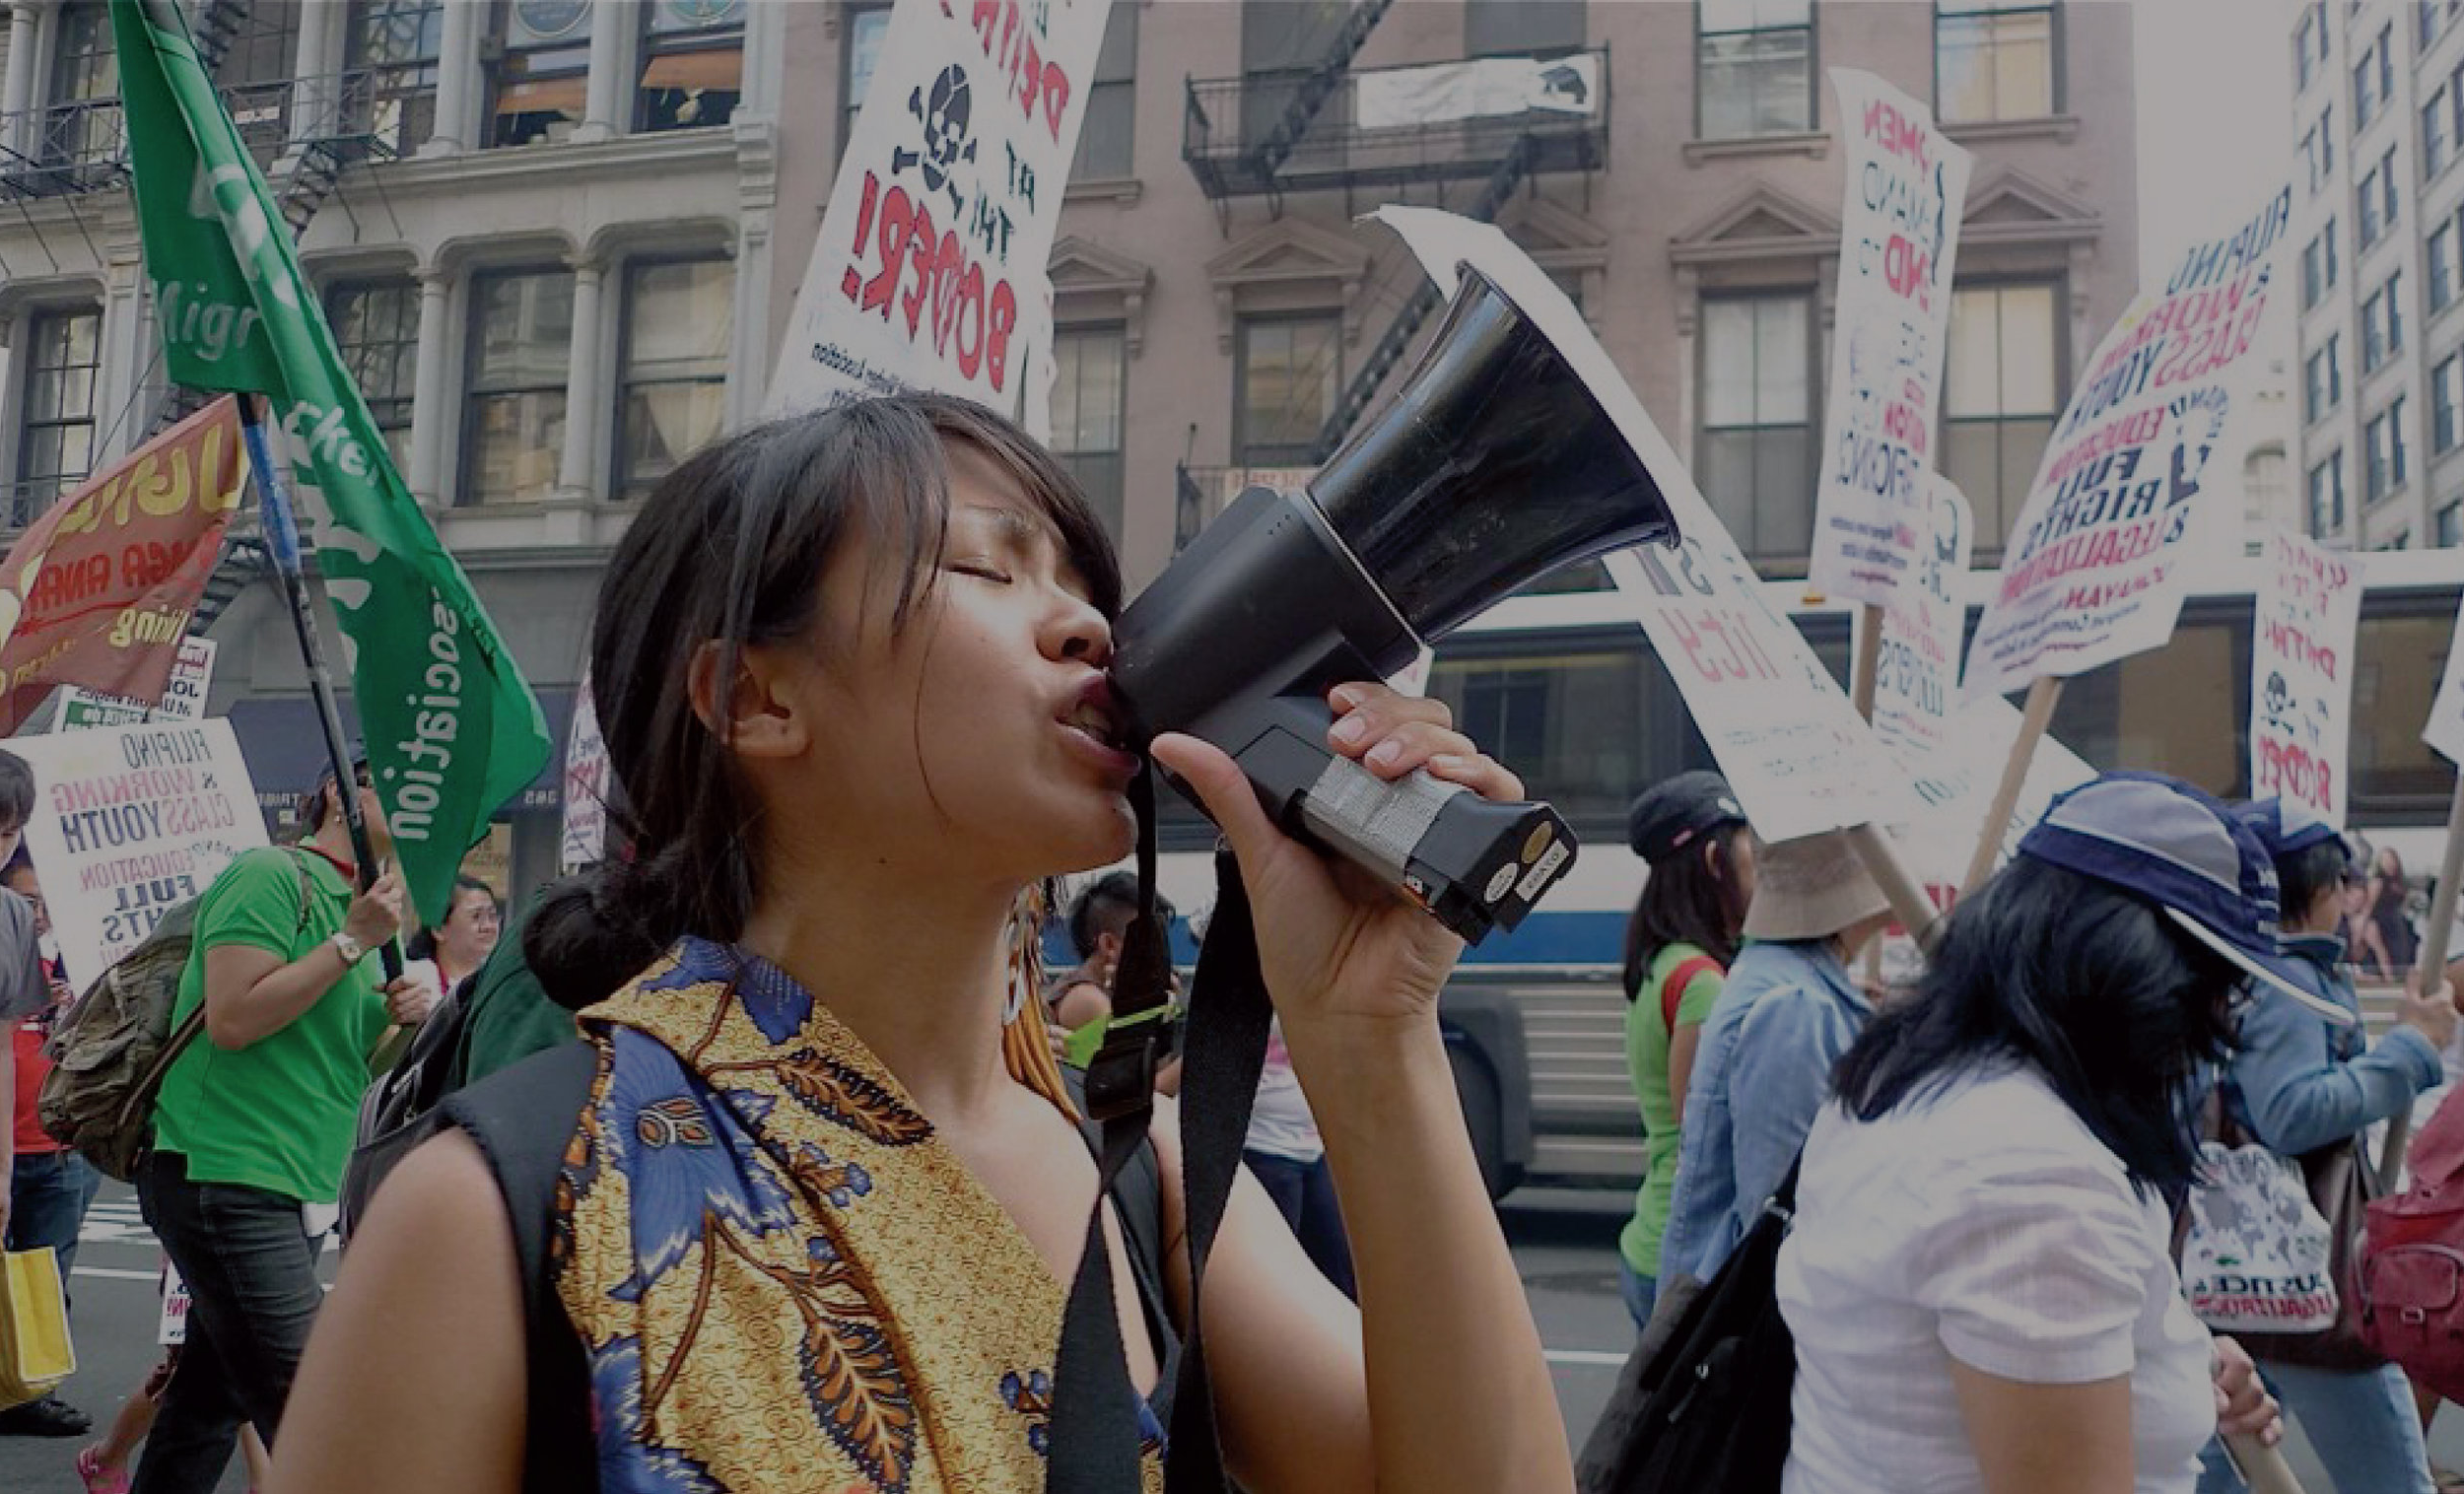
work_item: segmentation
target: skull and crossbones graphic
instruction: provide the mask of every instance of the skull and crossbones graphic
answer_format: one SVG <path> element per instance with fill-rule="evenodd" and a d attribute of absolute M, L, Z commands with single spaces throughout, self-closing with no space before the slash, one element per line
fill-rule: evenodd
<path fill-rule="evenodd" d="M 942 69 L 928 89 L 918 88 L 911 93 L 909 110 L 923 125 L 922 150 L 894 149 L 892 159 L 893 171 L 902 174 L 911 167 L 920 169 L 926 190 L 947 193 L 953 215 L 963 209 L 963 198 L 953 178 L 955 166 L 961 161 L 972 162 L 977 158 L 978 143 L 969 138 L 973 95 L 965 70 L 954 63 Z"/>

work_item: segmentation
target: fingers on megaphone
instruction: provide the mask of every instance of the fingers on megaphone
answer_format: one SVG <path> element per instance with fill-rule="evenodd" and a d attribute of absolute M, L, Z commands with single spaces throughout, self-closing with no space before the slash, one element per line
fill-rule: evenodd
<path fill-rule="evenodd" d="M 1191 785 L 1245 866 L 1270 843 L 1265 838 L 1277 834 L 1245 775 L 1229 755 L 1205 740 L 1182 733 L 1166 733 L 1155 737 L 1149 749 L 1156 763 Z"/>

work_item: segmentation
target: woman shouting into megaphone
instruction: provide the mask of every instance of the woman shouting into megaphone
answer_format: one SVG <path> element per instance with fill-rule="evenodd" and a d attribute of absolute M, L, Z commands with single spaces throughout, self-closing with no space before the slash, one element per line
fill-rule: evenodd
<path fill-rule="evenodd" d="M 1118 861 L 1131 847 L 1133 775 L 1103 676 L 1122 588 L 1111 541 L 1059 462 L 1001 418 L 961 400 L 920 395 L 871 401 L 736 435 L 688 460 L 649 500 L 610 564 L 594 620 L 591 672 L 633 855 L 554 894 L 526 931 L 527 958 L 583 1035 L 457 1097 L 450 1126 L 405 1161 L 376 1196 L 317 1329 L 275 1450 L 274 1493 L 544 1489 L 1013 1491 L 1162 1488 L 1174 1355 L 1193 1326 L 1178 1120 L 1168 1105 L 1099 1217 L 1131 1394 L 1105 1398 L 1101 1380 L 1055 1383 L 1064 1300 L 1098 1204 L 1098 1169 L 1047 1042 L 1022 902 L 1049 877 Z M 1357 1262 L 1359 1309 L 1319 1276 L 1255 1180 L 1239 1179 L 1204 1274 L 1203 1345 L 1229 1476 L 1259 1493 L 1570 1489 L 1569 1454 L 1538 1337 L 1464 1130 L 1435 1010 L 1460 943 L 1430 917 L 1285 838 L 1224 754 L 1190 737 L 1159 738 L 1152 755 L 1200 794 L 1240 861 L 1267 986 L 1324 1135 Z M 1390 780 L 1421 768 L 1489 798 L 1519 798 L 1522 785 L 1452 727 L 1445 707 L 1361 683 L 1336 690 L 1330 746 Z M 1124 1455 L 1117 1484 L 1052 1464 L 1057 1419 L 1094 1422 Z"/>

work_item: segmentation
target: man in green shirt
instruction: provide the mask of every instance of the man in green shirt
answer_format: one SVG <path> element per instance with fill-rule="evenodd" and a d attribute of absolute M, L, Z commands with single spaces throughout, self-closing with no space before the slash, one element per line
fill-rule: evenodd
<path fill-rule="evenodd" d="M 270 1448 L 321 1294 L 307 1208 L 335 1200 L 374 1049 L 391 1023 L 423 1020 L 433 996 L 422 984 L 402 979 L 380 988 L 368 957 L 399 931 L 404 896 L 398 871 L 389 869 L 361 894 L 337 784 L 328 777 L 310 799 L 308 837 L 297 847 L 251 850 L 226 868 L 198 903 L 195 944 L 173 1012 L 174 1024 L 204 1006 L 203 1040 L 189 1045 L 169 1070 L 156 1105 L 154 1149 L 137 1181 L 144 1214 L 191 1292 L 186 1345 L 166 1390 L 133 1483 L 144 1494 L 210 1494 L 222 1477 L 244 1419 Z M 356 785 L 375 851 L 381 864 L 392 848 L 364 763 Z"/>

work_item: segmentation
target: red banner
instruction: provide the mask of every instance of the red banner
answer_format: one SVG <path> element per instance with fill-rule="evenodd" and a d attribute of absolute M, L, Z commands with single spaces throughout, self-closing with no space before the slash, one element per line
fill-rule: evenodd
<path fill-rule="evenodd" d="M 44 512 L 0 563 L 0 732 L 13 731 L 56 685 L 71 684 L 150 702 L 162 697 L 201 592 L 217 561 L 225 528 L 240 498 L 243 468 L 236 399 L 225 397 L 162 435 Z"/>

